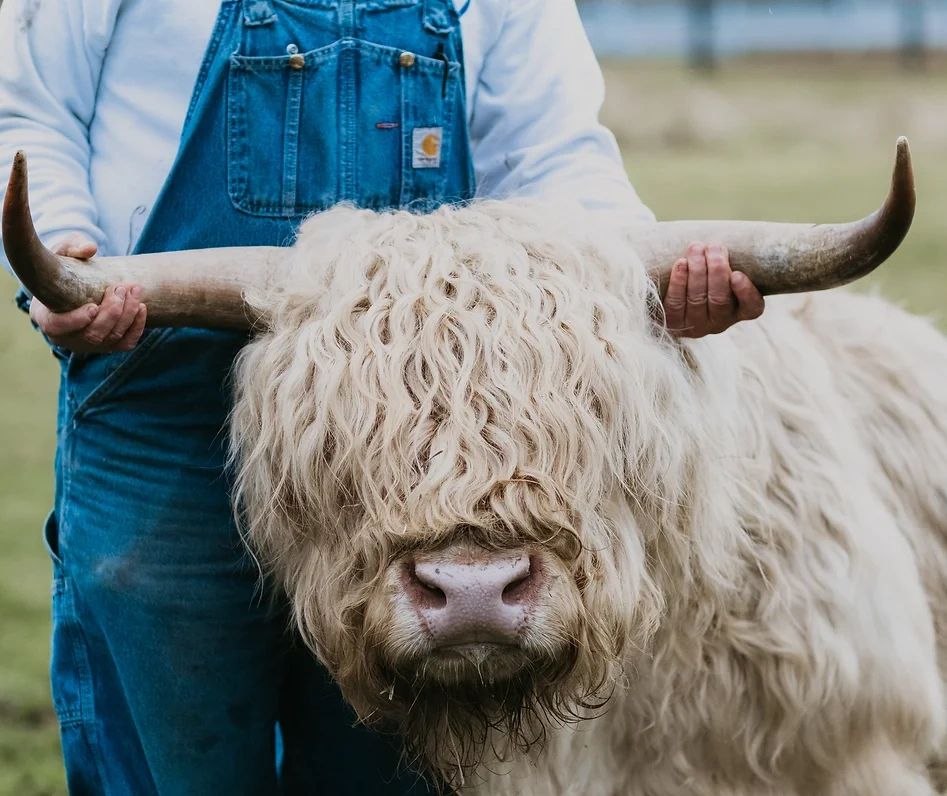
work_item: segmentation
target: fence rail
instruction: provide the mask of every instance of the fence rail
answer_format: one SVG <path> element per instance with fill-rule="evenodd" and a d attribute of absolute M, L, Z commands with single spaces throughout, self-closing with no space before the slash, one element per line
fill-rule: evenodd
<path fill-rule="evenodd" d="M 580 8 L 594 46 L 600 53 L 610 55 L 687 57 L 695 66 L 711 69 L 721 56 L 764 51 L 899 50 L 906 66 L 921 67 L 928 49 L 947 49 L 947 0 L 662 0 L 580 0 Z"/>

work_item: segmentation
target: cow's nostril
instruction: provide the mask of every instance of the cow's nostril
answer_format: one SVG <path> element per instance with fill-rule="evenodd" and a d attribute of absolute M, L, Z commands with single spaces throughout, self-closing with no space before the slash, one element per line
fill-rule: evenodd
<path fill-rule="evenodd" d="M 534 562 L 530 559 L 527 565 L 527 571 L 506 585 L 502 592 L 501 599 L 508 605 L 516 605 L 526 601 L 531 594 L 536 580 L 536 573 Z"/>
<path fill-rule="evenodd" d="M 447 597 L 443 590 L 420 576 L 414 562 L 405 564 L 403 578 L 405 587 L 413 603 L 419 607 L 426 608 L 444 608 L 447 603 Z"/>

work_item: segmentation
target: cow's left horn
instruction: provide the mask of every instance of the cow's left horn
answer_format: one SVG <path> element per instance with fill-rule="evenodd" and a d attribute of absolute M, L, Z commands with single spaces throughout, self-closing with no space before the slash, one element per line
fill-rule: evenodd
<path fill-rule="evenodd" d="M 729 249 L 732 267 L 747 274 L 764 295 L 822 290 L 848 283 L 868 274 L 890 257 L 902 243 L 912 224 L 916 203 L 915 184 L 910 150 L 907 138 L 900 138 L 897 145 L 897 155 L 891 189 L 882 208 L 865 219 L 847 224 L 821 225 L 726 221 L 691 221 L 665 222 L 637 227 L 632 231 L 634 247 L 664 294 L 674 263 L 693 241 L 722 243 Z"/>
<path fill-rule="evenodd" d="M 107 286 L 120 283 L 141 285 L 143 302 L 148 305 L 148 326 L 192 326 L 214 328 L 249 329 L 257 319 L 248 313 L 244 300 L 244 293 L 268 283 L 287 259 L 286 250 L 272 247 L 225 248 L 120 257 L 106 257 L 83 261 L 53 254 L 39 240 L 30 214 L 26 158 L 21 151 L 15 157 L 3 206 L 2 233 L 4 249 L 12 268 L 26 288 L 53 311 L 64 312 L 102 299 Z"/>

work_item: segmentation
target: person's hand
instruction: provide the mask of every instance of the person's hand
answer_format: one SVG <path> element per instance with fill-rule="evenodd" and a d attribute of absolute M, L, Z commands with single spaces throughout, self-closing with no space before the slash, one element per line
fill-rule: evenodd
<path fill-rule="evenodd" d="M 131 350 L 138 342 L 144 330 L 147 313 L 147 307 L 140 302 L 141 289 L 137 286 L 122 284 L 108 287 L 101 304 L 88 304 L 65 313 L 55 313 L 34 297 L 30 305 L 30 316 L 44 334 L 56 345 L 77 353 L 101 353 Z M 94 256 L 97 249 L 94 243 L 76 234 L 65 239 L 52 249 L 56 254 L 87 260 Z"/>
<path fill-rule="evenodd" d="M 745 274 L 732 271 L 727 250 L 724 246 L 695 243 L 689 247 L 686 256 L 675 263 L 663 302 L 667 329 L 676 336 L 696 338 L 723 332 L 739 321 L 756 319 L 764 312 L 764 298 Z"/>

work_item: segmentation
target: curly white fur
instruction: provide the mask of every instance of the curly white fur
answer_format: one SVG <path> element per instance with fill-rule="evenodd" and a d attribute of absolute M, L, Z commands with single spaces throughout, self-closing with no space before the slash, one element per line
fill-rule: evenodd
<path fill-rule="evenodd" d="M 365 720 L 396 729 L 445 781 L 490 794 L 626 794 L 630 796 L 909 796 L 934 793 L 944 730 L 943 658 L 947 624 L 947 342 L 928 325 L 881 301 L 842 293 L 771 301 L 765 320 L 711 339 L 679 346 L 654 323 L 655 290 L 616 229 L 569 208 L 487 201 L 423 216 L 336 209 L 307 221 L 295 248 L 291 277 L 251 301 L 271 319 L 238 361 L 232 443 L 239 470 L 237 499 L 251 546 L 289 595 L 299 629 Z M 402 556 L 460 540 L 487 547 L 542 549 L 564 581 L 531 638 L 534 667 L 505 691 L 457 682 L 453 703 L 425 676 L 419 644 L 391 601 L 390 566 Z M 418 667 L 413 679 L 395 661 Z"/>

